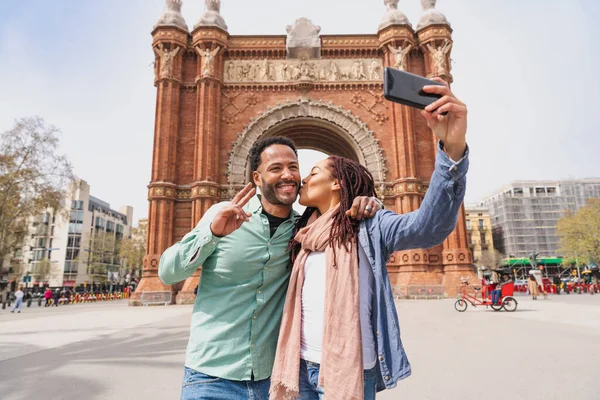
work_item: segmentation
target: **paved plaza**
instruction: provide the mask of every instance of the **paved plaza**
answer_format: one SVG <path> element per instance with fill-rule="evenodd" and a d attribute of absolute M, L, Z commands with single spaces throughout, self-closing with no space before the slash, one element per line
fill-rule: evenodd
<path fill-rule="evenodd" d="M 537 399 L 600 399 L 600 295 L 561 295 L 545 300 L 533 301 L 525 297 L 519 297 L 519 310 L 514 313 L 469 308 L 465 313 L 457 313 L 453 307 L 454 300 L 401 301 L 397 303 L 405 346 L 413 366 L 413 375 L 393 390 L 381 393 L 377 399 L 448 399 L 452 400 Z M 35 305 L 16 315 L 0 309 L 0 400 L 24 399 L 178 399 L 191 310 L 190 306 L 130 308 L 124 300 L 104 303 L 45 308 Z"/>

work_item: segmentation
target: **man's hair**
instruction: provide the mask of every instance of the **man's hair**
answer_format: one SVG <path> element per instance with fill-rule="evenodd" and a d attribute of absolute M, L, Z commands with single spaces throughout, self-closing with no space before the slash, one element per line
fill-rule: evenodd
<path fill-rule="evenodd" d="M 257 170 L 261 163 L 261 156 L 263 151 L 268 147 L 275 144 L 284 145 L 290 147 L 294 152 L 297 157 L 298 155 L 297 150 L 294 142 L 290 139 L 286 137 L 278 136 L 276 137 L 270 137 L 263 139 L 257 141 L 252 147 L 249 152 L 250 170 L 251 173 Z"/>

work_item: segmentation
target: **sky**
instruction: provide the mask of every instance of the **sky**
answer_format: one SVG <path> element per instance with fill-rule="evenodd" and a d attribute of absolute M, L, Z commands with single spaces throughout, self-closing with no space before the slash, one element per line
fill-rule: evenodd
<path fill-rule="evenodd" d="M 600 176 L 600 78 L 600 0 L 439 0 L 437 7 L 452 23 L 454 44 L 452 52 L 454 84 L 453 91 L 469 108 L 469 124 L 467 138 L 471 151 L 466 203 L 475 203 L 511 181 L 537 179 L 552 180 Z M 70 158 L 77 176 L 90 183 L 92 195 L 109 202 L 114 210 L 125 204 L 134 206 L 134 221 L 147 216 L 147 188 L 151 170 L 156 89 L 153 85 L 153 57 L 150 32 L 163 11 L 165 0 L 0 0 L 0 133 L 10 129 L 17 118 L 38 115 L 61 130 L 59 150 Z M 285 34 L 285 27 L 300 17 L 307 17 L 322 27 L 321 34 L 375 33 L 385 10 L 382 0 L 313 0 L 293 1 L 271 0 L 222 0 L 222 13 L 232 35 L 261 34 Z M 183 0 L 183 14 L 190 28 L 196 23 L 204 8 L 204 0 Z M 419 0 L 400 0 L 399 6 L 415 27 L 422 12 Z M 324 155 L 307 151 L 301 153 L 300 161 L 305 172 Z"/>

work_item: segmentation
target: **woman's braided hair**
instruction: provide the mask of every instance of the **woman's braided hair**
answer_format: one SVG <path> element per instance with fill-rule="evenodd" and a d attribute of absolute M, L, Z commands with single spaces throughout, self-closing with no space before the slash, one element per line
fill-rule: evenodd
<path fill-rule="evenodd" d="M 340 186 L 340 205 L 333 215 L 333 222 L 332 231 L 330 235 L 329 244 L 334 250 L 334 255 L 336 247 L 343 247 L 349 252 L 349 244 L 356 240 L 360 225 L 358 221 L 346 215 L 346 213 L 351 207 L 355 198 L 361 196 L 366 196 L 371 197 L 376 196 L 375 189 L 374 179 L 371 173 L 362 165 L 350 159 L 333 155 L 328 157 L 329 163 L 327 167 L 331 174 L 333 179 L 337 179 Z M 297 224 L 288 249 L 291 250 L 292 263 L 300 251 L 302 245 L 295 240 L 295 236 L 298 231 L 307 225 L 309 219 L 316 208 L 307 207 Z"/>

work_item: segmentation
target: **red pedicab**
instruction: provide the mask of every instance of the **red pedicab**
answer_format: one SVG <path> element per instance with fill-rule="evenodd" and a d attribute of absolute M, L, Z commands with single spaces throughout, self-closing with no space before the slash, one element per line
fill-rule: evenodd
<path fill-rule="evenodd" d="M 465 312 L 470 303 L 473 307 L 482 306 L 490 306 L 495 312 L 503 309 L 509 312 L 513 312 L 517 309 L 518 303 L 514 297 L 515 286 L 513 281 L 505 284 L 501 287 L 502 292 L 497 302 L 493 303 L 490 295 L 497 285 L 495 284 L 483 291 L 489 295 L 484 298 L 480 299 L 473 295 L 467 293 L 467 289 L 469 285 L 469 277 L 465 278 L 461 278 L 461 289 L 460 298 L 455 303 L 455 309 L 460 312 Z M 478 292 L 482 289 L 475 286 L 474 290 Z"/>

